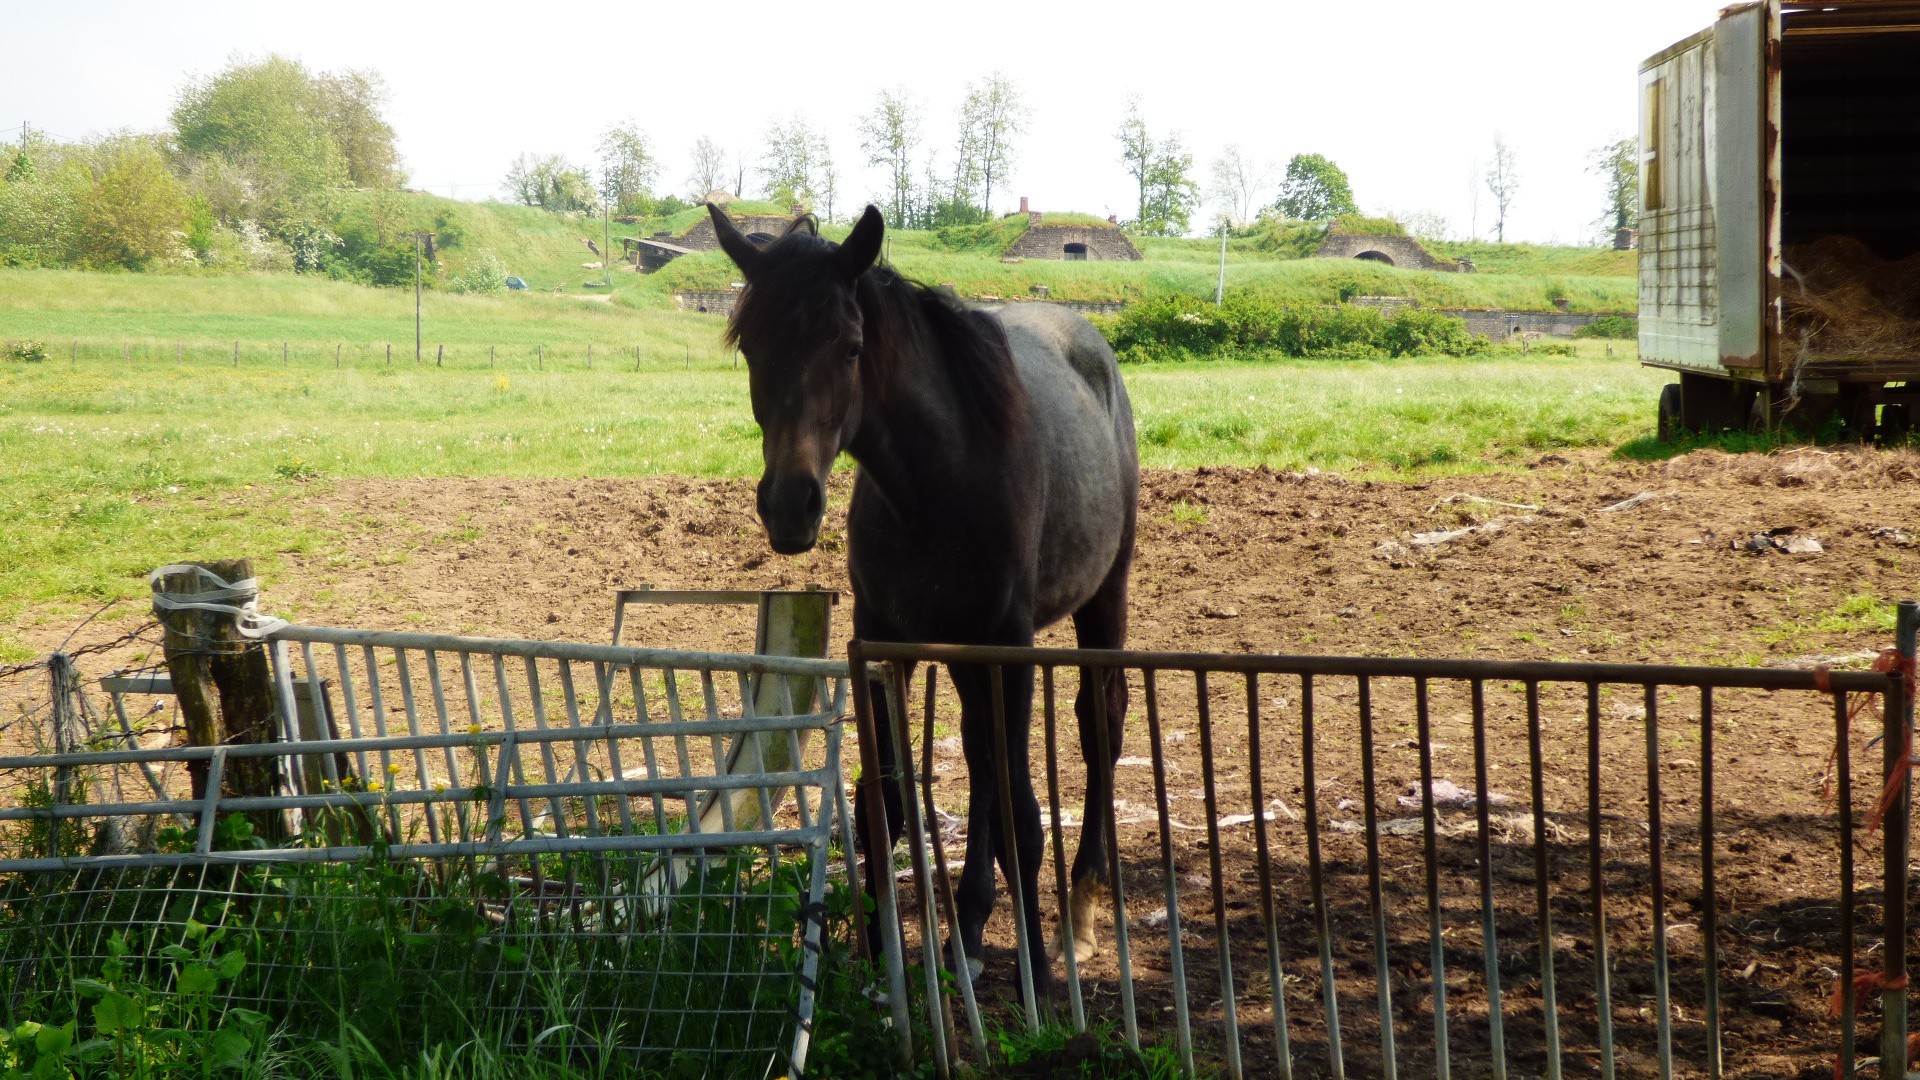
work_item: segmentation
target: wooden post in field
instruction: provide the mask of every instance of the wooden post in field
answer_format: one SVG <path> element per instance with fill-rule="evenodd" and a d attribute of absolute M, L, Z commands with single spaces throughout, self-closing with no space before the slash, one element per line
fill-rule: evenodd
<path fill-rule="evenodd" d="M 587 367 L 590 372 L 593 368 L 593 347 L 591 343 L 587 347 Z"/>
<path fill-rule="evenodd" d="M 130 343 L 123 339 L 123 364 L 130 362 Z"/>
<path fill-rule="evenodd" d="M 495 360 L 496 346 L 490 344 L 489 349 L 489 368 L 491 369 L 495 367 Z"/>
<path fill-rule="evenodd" d="M 239 367 L 240 353 L 240 344 L 237 340 L 234 344 L 233 357 L 233 365 L 236 369 Z"/>
<path fill-rule="evenodd" d="M 77 363 L 77 339 L 73 339 L 70 345 L 70 364 Z"/>
<path fill-rule="evenodd" d="M 544 370 L 544 344 L 537 346 L 537 369 Z"/>
<path fill-rule="evenodd" d="M 289 343 L 283 340 L 283 367 L 288 364 L 289 350 Z"/>
<path fill-rule="evenodd" d="M 391 344 L 390 342 L 386 344 L 386 364 L 390 369 L 392 363 L 391 358 L 392 354 L 391 349 Z"/>
<path fill-rule="evenodd" d="M 164 630 L 163 651 L 191 746 L 241 745 L 276 741 L 274 694 L 265 645 L 240 635 L 233 615 L 210 611 L 165 609 L 156 604 L 154 613 Z M 222 772 L 221 793 L 243 798 L 275 795 L 278 764 L 271 757 L 231 757 Z M 188 601 L 196 594 L 214 593 L 209 602 L 239 607 L 252 597 L 223 595 L 218 583 L 197 572 L 183 572 L 162 576 L 157 593 Z M 249 559 L 196 563 L 223 582 L 239 583 L 253 578 Z M 250 813 L 256 832 L 270 841 L 286 837 L 285 817 L 277 810 Z M 207 762 L 188 763 L 193 799 L 206 797 Z"/>
<path fill-rule="evenodd" d="M 637 344 L 634 348 L 635 362 L 635 371 L 639 372 L 641 368 L 641 347 Z"/>
<path fill-rule="evenodd" d="M 343 347 L 341 343 L 336 343 L 336 370 L 340 369 L 341 365 L 341 352 Z"/>
<path fill-rule="evenodd" d="M 444 355 L 444 343 L 437 345 L 436 367 L 443 367 Z"/>

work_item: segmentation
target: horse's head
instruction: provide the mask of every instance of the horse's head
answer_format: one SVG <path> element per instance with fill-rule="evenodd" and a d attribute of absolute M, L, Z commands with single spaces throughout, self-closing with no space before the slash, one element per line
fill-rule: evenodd
<path fill-rule="evenodd" d="M 728 331 L 747 361 L 753 414 L 762 430 L 763 476 L 758 487 L 757 508 L 772 547 L 778 554 L 801 554 L 816 544 L 825 504 L 825 485 L 833 463 L 859 429 L 863 397 L 859 363 L 864 344 L 861 312 L 856 299 L 856 282 L 878 258 L 885 226 L 878 210 L 870 205 L 844 245 L 821 240 L 811 218 L 800 218 L 775 242 L 763 248 L 741 233 L 722 209 L 708 206 L 720 245 L 739 268 L 747 284 Z"/>

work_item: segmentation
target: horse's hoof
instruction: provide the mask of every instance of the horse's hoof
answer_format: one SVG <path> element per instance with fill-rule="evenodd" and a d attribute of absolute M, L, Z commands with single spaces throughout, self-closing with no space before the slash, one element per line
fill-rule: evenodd
<path fill-rule="evenodd" d="M 984 964 L 981 959 L 969 957 L 966 962 L 969 982 L 977 981 L 984 972 Z"/>
<path fill-rule="evenodd" d="M 1099 950 L 1094 926 L 1098 915 L 1101 890 L 1096 883 L 1089 881 L 1074 886 L 1071 899 L 1071 923 L 1073 931 L 1074 959 L 1077 966 L 1097 957 Z M 1055 960 L 1061 960 L 1065 953 L 1066 926 L 1064 922 L 1054 936 L 1050 949 L 1050 957 Z"/>

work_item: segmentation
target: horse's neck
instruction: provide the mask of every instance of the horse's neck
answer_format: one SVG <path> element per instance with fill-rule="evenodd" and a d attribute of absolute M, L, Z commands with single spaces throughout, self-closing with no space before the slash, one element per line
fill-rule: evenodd
<path fill-rule="evenodd" d="M 940 516 L 955 489 L 977 478 L 980 468 L 988 468 L 1001 447 L 987 444 L 987 436 L 966 415 L 943 356 L 931 352 L 940 346 L 929 341 L 926 348 L 904 347 L 888 377 L 880 400 L 864 402 L 861 427 L 848 449 L 866 477 L 903 516 L 922 519 Z"/>

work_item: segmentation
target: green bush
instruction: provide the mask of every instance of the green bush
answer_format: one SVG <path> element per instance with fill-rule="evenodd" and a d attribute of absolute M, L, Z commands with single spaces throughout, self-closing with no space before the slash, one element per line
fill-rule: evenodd
<path fill-rule="evenodd" d="M 480 293 L 500 291 L 505 288 L 505 280 L 508 275 L 506 265 L 490 250 L 481 250 L 463 270 L 451 277 L 449 284 L 454 291 L 465 293 Z"/>
<path fill-rule="evenodd" d="M 1636 317 L 1625 315 L 1606 315 L 1598 318 L 1576 330 L 1573 337 L 1583 339 L 1635 340 L 1638 336 L 1638 321 Z"/>
<path fill-rule="evenodd" d="M 45 362 L 49 356 L 46 345 L 42 342 L 31 340 L 8 341 L 4 355 L 10 360 L 21 362 Z"/>
<path fill-rule="evenodd" d="M 1331 232 L 1349 235 L 1382 236 L 1407 236 L 1405 228 L 1396 220 L 1389 218 L 1377 218 L 1356 214 L 1340 216 L 1332 222 Z"/>
<path fill-rule="evenodd" d="M 1023 235 L 1028 226 L 1028 218 L 1023 215 L 1014 215 L 995 220 L 974 224 L 955 224 L 942 226 L 933 230 L 932 241 L 934 247 L 941 250 L 964 253 L 969 252 L 999 253 Z"/>
<path fill-rule="evenodd" d="M 1410 307 L 1388 316 L 1373 308 L 1341 304 L 1275 304 L 1247 294 L 1233 294 L 1218 306 L 1188 296 L 1170 295 L 1131 305 L 1119 315 L 1100 322 L 1121 361 L 1137 363 L 1224 359 L 1321 358 L 1355 358 L 1428 354 L 1463 355 L 1485 349 L 1486 342 L 1468 333 L 1462 320 Z"/>

